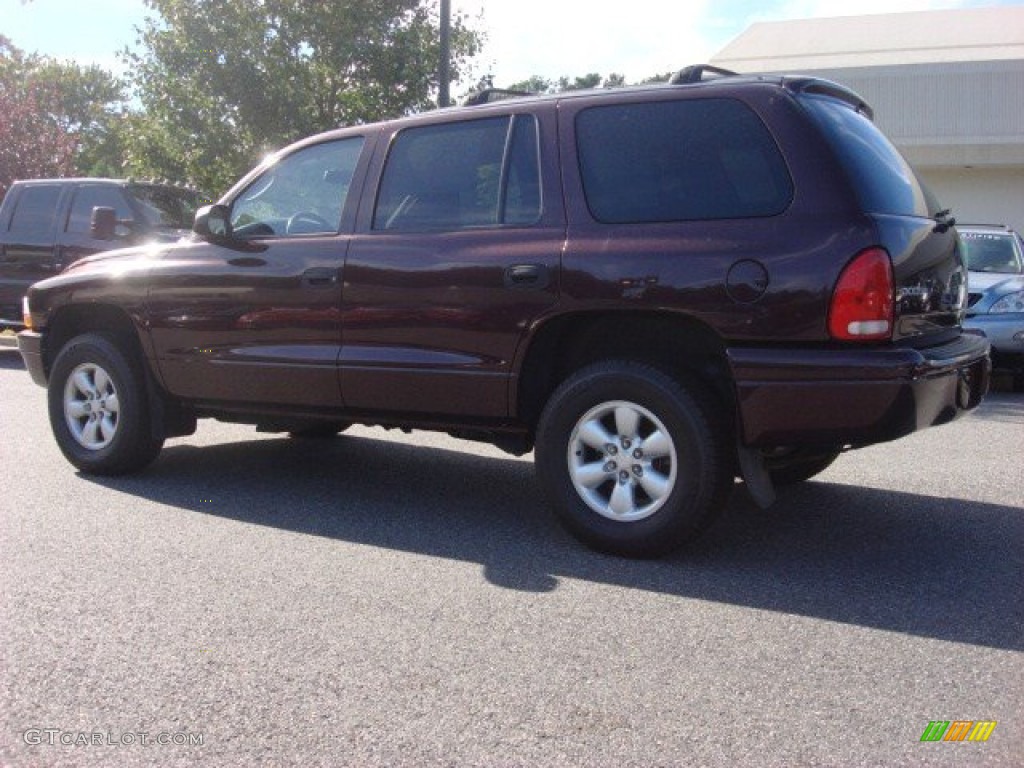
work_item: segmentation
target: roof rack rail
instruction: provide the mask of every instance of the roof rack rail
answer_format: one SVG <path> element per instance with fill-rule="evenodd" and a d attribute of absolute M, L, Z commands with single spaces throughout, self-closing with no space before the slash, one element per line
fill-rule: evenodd
<path fill-rule="evenodd" d="M 669 84 L 688 84 L 701 82 L 707 79 L 703 76 L 707 73 L 719 77 L 737 76 L 740 73 L 706 64 L 694 65 L 683 68 L 670 78 Z"/>
<path fill-rule="evenodd" d="M 464 99 L 463 106 L 477 106 L 511 98 L 517 98 L 533 96 L 538 94 L 526 91 L 496 88 L 487 88 L 471 94 Z"/>

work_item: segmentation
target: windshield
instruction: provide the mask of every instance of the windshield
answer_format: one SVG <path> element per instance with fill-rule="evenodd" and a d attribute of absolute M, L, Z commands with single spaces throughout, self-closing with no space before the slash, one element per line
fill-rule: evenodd
<path fill-rule="evenodd" d="M 1021 274 L 1024 270 L 1024 259 L 1021 252 L 1020 239 L 1013 233 L 960 231 L 960 235 L 964 248 L 969 271 L 1006 274 Z"/>
<path fill-rule="evenodd" d="M 138 203 L 144 219 L 152 227 L 174 229 L 190 229 L 193 223 L 196 211 L 203 203 L 199 194 L 193 190 L 163 186 L 141 185 L 131 185 L 128 190 Z"/>

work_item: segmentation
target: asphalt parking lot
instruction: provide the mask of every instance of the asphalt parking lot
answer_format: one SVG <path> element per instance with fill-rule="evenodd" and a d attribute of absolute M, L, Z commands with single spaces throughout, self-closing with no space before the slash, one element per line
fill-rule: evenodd
<path fill-rule="evenodd" d="M 413 766 L 877 766 L 882 765 L 1021 766 L 1024 755 L 1024 395 L 996 391 L 971 418 L 845 456 L 816 480 L 784 493 L 774 509 L 761 513 L 737 490 L 724 516 L 695 548 L 659 562 L 635 562 L 594 554 L 565 535 L 544 509 L 530 463 L 482 446 L 418 432 L 410 436 L 357 427 L 333 442 L 297 441 L 206 421 L 195 436 L 172 441 L 149 471 L 117 480 L 81 477 L 62 459 L 48 431 L 43 390 L 31 383 L 15 351 L 0 349 L 0 669 L 0 761 L 5 766 Z M 987 742 L 921 742 L 922 732 L 934 721 L 996 721 Z"/>

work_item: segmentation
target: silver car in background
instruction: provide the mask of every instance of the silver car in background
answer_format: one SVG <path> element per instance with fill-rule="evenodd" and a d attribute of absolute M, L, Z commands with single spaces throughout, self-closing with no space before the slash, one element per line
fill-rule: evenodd
<path fill-rule="evenodd" d="M 969 308 L 963 324 L 965 331 L 985 336 L 991 343 L 994 369 L 1012 373 L 1014 391 L 1024 391 L 1024 241 L 1018 233 L 1006 226 L 988 225 L 966 225 L 958 227 L 968 269 Z"/>

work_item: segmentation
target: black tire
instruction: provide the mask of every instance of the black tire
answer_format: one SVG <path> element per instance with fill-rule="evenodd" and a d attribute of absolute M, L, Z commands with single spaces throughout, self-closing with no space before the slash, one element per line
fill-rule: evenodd
<path fill-rule="evenodd" d="M 316 423 L 289 431 L 289 437 L 297 439 L 328 439 L 336 437 L 339 433 L 343 432 L 353 425 L 351 422 L 325 422 L 323 423 Z"/>
<path fill-rule="evenodd" d="M 734 473 L 729 448 L 734 442 L 714 398 L 695 382 L 681 382 L 648 365 L 630 361 L 608 361 L 586 367 L 570 377 L 552 394 L 541 416 L 536 435 L 536 463 L 539 479 L 560 521 L 577 538 L 599 551 L 630 557 L 657 557 L 673 551 L 699 536 L 724 505 L 733 483 Z M 612 445 L 599 450 L 595 445 L 603 443 L 603 434 L 615 438 Z M 625 416 L 620 423 L 619 408 Z"/>
<path fill-rule="evenodd" d="M 102 475 L 119 475 L 139 470 L 151 463 L 161 450 L 164 440 L 154 437 L 144 374 L 139 363 L 120 349 L 110 337 L 96 332 L 74 337 L 59 351 L 50 375 L 47 395 L 51 427 L 59 447 L 67 459 L 83 473 Z"/>
<path fill-rule="evenodd" d="M 808 453 L 800 452 L 784 459 L 777 467 L 772 467 L 769 462 L 769 474 L 775 486 L 786 486 L 803 482 L 817 475 L 829 467 L 840 455 L 840 451 L 833 450 L 824 452 Z"/>

